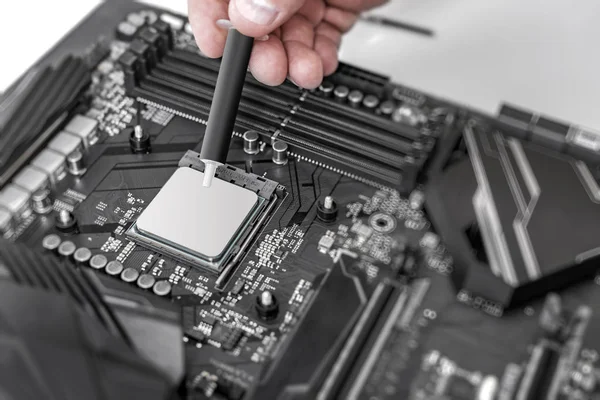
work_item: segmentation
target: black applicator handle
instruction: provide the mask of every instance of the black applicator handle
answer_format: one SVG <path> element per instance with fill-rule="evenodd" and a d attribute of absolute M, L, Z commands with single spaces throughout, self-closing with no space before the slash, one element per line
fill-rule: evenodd
<path fill-rule="evenodd" d="M 209 115 L 205 136 L 202 144 L 200 156 L 201 160 L 209 160 L 221 163 L 225 163 L 231 140 L 249 61 L 253 44 L 254 38 L 243 35 L 235 29 L 231 28 L 228 33 Z"/>

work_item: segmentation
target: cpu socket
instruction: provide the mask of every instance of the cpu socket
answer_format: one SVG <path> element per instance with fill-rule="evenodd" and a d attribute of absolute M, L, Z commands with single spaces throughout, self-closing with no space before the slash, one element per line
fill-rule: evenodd
<path fill-rule="evenodd" d="M 277 197 L 273 191 L 264 190 L 265 184 L 274 190 L 277 184 L 233 167 L 220 167 L 210 188 L 202 187 L 203 172 L 192 167 L 199 164 L 182 163 L 175 172 L 126 233 L 132 240 L 141 245 L 196 266 L 202 267 L 218 273 L 240 254 L 249 244 L 247 239 L 251 238 L 273 208 Z M 189 152 L 192 156 L 197 153 Z"/>

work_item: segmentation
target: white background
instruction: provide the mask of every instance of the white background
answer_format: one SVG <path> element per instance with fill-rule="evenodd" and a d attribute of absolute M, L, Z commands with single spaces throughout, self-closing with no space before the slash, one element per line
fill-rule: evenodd
<path fill-rule="evenodd" d="M 341 49 L 341 58 L 345 61 L 390 75 L 396 81 L 454 101 L 461 102 L 490 113 L 495 113 L 499 104 L 506 101 L 565 120 L 600 130 L 600 80 L 597 75 L 600 70 L 600 22 L 600 1 L 594 0 L 394 0 L 376 13 L 427 27 L 436 31 L 436 38 L 428 38 L 408 33 L 361 23 L 348 35 Z M 5 0 L 0 7 L 1 22 L 0 27 L 0 92 L 4 89 L 98 4 L 99 0 L 23 0 L 16 2 Z M 183 12 L 187 9 L 186 0 L 152 0 L 151 3 Z"/>

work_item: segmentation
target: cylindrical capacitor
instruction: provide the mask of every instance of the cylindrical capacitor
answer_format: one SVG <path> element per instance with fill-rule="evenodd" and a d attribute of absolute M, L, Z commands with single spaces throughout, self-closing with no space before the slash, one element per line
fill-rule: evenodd
<path fill-rule="evenodd" d="M 319 91 L 326 97 L 330 97 L 332 94 L 334 90 L 334 84 L 328 81 L 323 81 L 319 88 Z"/>
<path fill-rule="evenodd" d="M 86 265 L 87 265 L 92 256 L 92 252 L 88 248 L 84 247 L 80 247 L 82 248 L 79 248 L 74 252 L 73 257 L 76 263 L 81 266 Z"/>
<path fill-rule="evenodd" d="M 257 154 L 259 151 L 259 136 L 258 132 L 250 130 L 245 132 L 243 136 L 244 144 L 244 152 L 248 154 Z"/>
<path fill-rule="evenodd" d="M 389 100 L 382 102 L 379 108 L 381 114 L 387 116 L 391 116 L 394 111 L 396 107 L 395 103 L 392 101 Z"/>
<path fill-rule="evenodd" d="M 59 245 L 58 250 L 59 255 L 64 257 L 67 258 L 73 255 L 76 250 L 76 246 L 73 242 L 69 241 L 64 241 Z"/>
<path fill-rule="evenodd" d="M 140 274 L 139 273 L 136 269 L 132 268 L 128 268 L 124 269 L 121 274 L 121 279 L 126 282 L 131 283 L 135 282 L 138 278 Z"/>
<path fill-rule="evenodd" d="M 368 95 L 364 97 L 363 102 L 363 106 L 368 109 L 375 109 L 379 104 L 379 99 L 374 95 Z"/>
<path fill-rule="evenodd" d="M 107 274 L 115 276 L 121 274 L 124 268 L 123 264 L 119 261 L 114 260 L 109 262 L 106 266 L 106 272 Z"/>
<path fill-rule="evenodd" d="M 155 277 L 149 274 L 143 274 L 141 275 L 140 275 L 137 281 L 137 285 L 141 288 L 144 289 L 148 289 L 152 288 L 155 283 Z"/>
<path fill-rule="evenodd" d="M 34 211 L 39 214 L 46 214 L 50 212 L 53 207 L 53 203 L 50 190 L 46 189 L 39 189 L 33 193 L 31 198 L 32 202 L 32 207 Z"/>
<path fill-rule="evenodd" d="M 353 107 L 360 107 L 362 101 L 364 97 L 364 95 L 361 91 L 357 90 L 352 90 L 348 95 L 348 103 Z"/>
<path fill-rule="evenodd" d="M 161 296 L 167 296 L 171 291 L 171 285 L 168 281 L 164 280 L 155 283 L 153 287 L 153 291 L 156 295 Z"/>
<path fill-rule="evenodd" d="M 146 21 L 145 20 L 144 16 L 139 13 L 133 13 L 133 12 L 127 15 L 127 22 L 134 26 L 138 28 L 144 25 Z"/>
<path fill-rule="evenodd" d="M 107 257 L 101 254 L 97 254 L 92 257 L 89 262 L 90 267 L 94 269 L 99 270 L 104 269 L 107 265 L 108 262 Z"/>
<path fill-rule="evenodd" d="M 342 86 L 337 86 L 334 90 L 334 96 L 336 100 L 341 102 L 345 102 L 349 95 L 350 91 L 348 87 L 341 85 Z"/>
<path fill-rule="evenodd" d="M 70 174 L 77 176 L 83 175 L 87 171 L 85 164 L 82 152 L 77 150 L 68 155 L 67 160 L 67 168 Z"/>
<path fill-rule="evenodd" d="M 116 35 L 119 40 L 125 41 L 129 41 L 133 40 L 134 36 L 137 31 L 137 27 L 136 27 L 128 22 L 124 21 L 119 24 L 117 28 Z"/>
<path fill-rule="evenodd" d="M 54 234 L 50 234 L 46 236 L 45 236 L 42 241 L 42 245 L 45 250 L 52 251 L 56 251 L 60 245 L 62 241 L 60 237 L 58 235 Z"/>
<path fill-rule="evenodd" d="M 288 149 L 287 143 L 280 141 L 275 141 L 272 146 L 273 153 L 272 157 L 272 161 L 277 164 L 282 165 L 286 164 L 288 161 L 287 153 Z"/>

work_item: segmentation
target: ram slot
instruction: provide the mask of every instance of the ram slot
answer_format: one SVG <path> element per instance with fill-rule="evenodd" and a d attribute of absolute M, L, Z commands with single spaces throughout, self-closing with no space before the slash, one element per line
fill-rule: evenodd
<path fill-rule="evenodd" d="M 309 160 L 316 158 L 321 157 L 320 162 L 326 166 L 339 167 L 346 172 L 351 172 L 356 171 L 363 175 L 367 175 L 384 182 L 395 186 L 401 184 L 403 180 L 403 171 L 396 170 L 376 162 L 372 162 L 345 152 L 325 147 L 304 139 L 298 135 L 290 135 L 284 131 L 279 133 L 278 139 L 282 140 L 292 146 L 292 150 L 299 155 L 305 157 Z"/>
<path fill-rule="evenodd" d="M 298 124 L 301 125 L 314 127 L 323 131 L 338 132 L 346 136 L 351 136 L 358 140 L 368 141 L 376 145 L 407 154 L 412 153 L 414 142 L 400 136 L 376 129 L 368 125 L 339 120 L 323 114 L 314 113 L 308 114 L 304 110 L 295 112 L 293 120 Z"/>
<path fill-rule="evenodd" d="M 165 76 L 153 75 L 148 77 L 144 84 L 152 83 L 163 86 L 170 89 L 184 94 L 190 97 L 206 103 L 210 104 L 212 100 L 212 93 L 202 86 L 192 82 L 170 76 Z M 285 114 L 271 112 L 265 107 L 258 107 L 247 102 L 241 102 L 239 108 L 239 112 L 246 115 L 257 119 L 268 124 L 278 125 L 284 120 Z"/>
<path fill-rule="evenodd" d="M 134 94 L 144 98 L 138 89 L 143 89 L 148 93 L 152 93 L 157 96 L 156 103 L 163 104 L 195 116 L 200 112 L 202 117 L 206 117 L 210 108 L 211 101 L 211 97 L 194 91 L 194 89 L 181 83 L 177 84 L 157 78 L 149 75 L 146 80 L 142 81 L 141 87 L 134 90 Z M 237 121 L 242 123 L 246 122 L 253 126 L 258 126 L 262 124 L 267 124 L 263 126 L 279 125 L 281 121 L 273 118 L 268 112 L 262 111 L 256 107 L 249 106 L 240 104 Z M 270 129 L 262 132 L 268 132 L 272 129 Z M 251 121 L 257 121 L 253 124 Z"/>
<path fill-rule="evenodd" d="M 164 62 L 158 65 L 154 71 L 160 71 L 164 73 L 169 73 L 183 77 L 205 85 L 210 88 L 212 94 L 216 83 L 216 74 L 212 73 L 200 72 L 199 68 L 176 60 L 165 58 Z M 243 97 L 251 100 L 258 99 L 272 108 L 287 112 L 294 104 L 299 95 L 292 98 L 288 96 L 283 96 L 271 90 L 258 86 L 251 85 L 247 79 L 243 92 Z"/>
<path fill-rule="evenodd" d="M 216 76 L 219 70 L 220 62 L 216 60 L 206 58 L 191 52 L 180 50 L 175 50 L 169 54 L 168 57 L 199 67 L 209 71 L 212 71 L 216 82 Z M 284 84 L 270 88 L 275 92 L 283 94 L 299 96 L 300 91 L 297 87 L 285 81 Z M 246 78 L 247 83 L 255 85 L 262 85 L 252 77 L 249 73 Z"/>
<path fill-rule="evenodd" d="M 134 90 L 134 96 L 153 103 L 159 108 L 167 109 L 171 109 L 196 118 L 207 119 L 209 112 L 210 104 L 205 102 L 201 102 L 186 95 L 174 93 L 166 89 L 154 86 L 149 86 L 142 84 L 142 86 Z M 236 127 L 246 130 L 255 130 L 265 133 L 275 133 L 275 128 L 269 125 L 263 124 L 257 121 L 249 119 L 243 116 L 238 114 L 236 121 Z"/>
<path fill-rule="evenodd" d="M 325 118 L 334 124 L 342 123 L 346 125 L 367 124 L 380 130 L 415 141 L 421 139 L 423 136 L 419 130 L 411 126 L 395 122 L 386 117 L 384 118 L 371 112 L 364 111 L 360 109 L 354 108 L 331 100 L 327 98 L 322 98 L 310 93 L 299 109 L 303 111 L 307 114 L 316 116 L 325 115 Z"/>
<path fill-rule="evenodd" d="M 289 134 L 294 134 L 309 139 L 315 143 L 335 150 L 339 149 L 349 153 L 355 153 L 356 157 L 368 159 L 398 169 L 402 168 L 405 164 L 405 156 L 411 153 L 412 148 L 410 143 L 405 143 L 404 149 L 389 150 L 388 148 L 374 144 L 363 139 L 326 129 L 321 129 L 310 124 L 304 123 L 293 117 L 287 124 L 284 130 Z"/>

